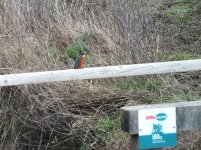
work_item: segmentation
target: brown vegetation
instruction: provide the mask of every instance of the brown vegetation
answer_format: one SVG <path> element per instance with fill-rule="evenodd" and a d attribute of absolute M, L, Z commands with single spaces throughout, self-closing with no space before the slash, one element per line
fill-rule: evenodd
<path fill-rule="evenodd" d="M 65 52 L 74 43 L 78 40 L 86 42 L 89 47 L 91 62 L 87 67 L 137 63 L 159 61 L 165 59 L 158 57 L 165 46 L 162 45 L 166 42 L 160 42 L 161 36 L 161 20 L 152 22 L 154 14 L 160 9 L 167 6 L 162 4 L 163 0 L 153 0 L 147 1 L 137 0 L 133 1 L 123 0 L 119 1 L 113 0 L 57 0 L 53 1 L 49 0 L 29 0 L 25 1 L 1 0 L 0 5 L 0 74 L 5 74 L 38 71 L 68 69 L 72 68 L 72 61 Z M 173 80 L 168 77 L 154 77 L 151 76 L 138 78 L 93 80 L 66 82 L 41 84 L 37 85 L 26 85 L 14 87 L 0 87 L 0 149 L 19 149 L 23 150 L 44 149 L 87 149 L 128 149 L 129 145 L 127 136 L 120 137 L 116 136 L 115 142 L 109 143 L 106 138 L 102 137 L 97 129 L 97 121 L 103 116 L 117 117 L 119 112 L 119 108 L 125 105 L 133 104 L 162 102 L 163 92 L 170 89 L 170 93 L 174 96 L 174 89 L 167 87 L 172 84 Z M 121 86 L 128 82 L 140 80 L 144 83 L 148 82 L 145 89 L 135 90 L 125 88 Z M 168 85 L 163 89 L 155 89 L 161 84 L 149 82 L 151 79 L 167 80 L 163 81 Z M 154 88 L 155 93 L 147 90 L 149 88 Z M 173 81 L 178 81 L 176 86 L 181 85 L 178 79 Z M 86 33 L 89 37 L 85 37 Z M 181 74 L 180 79 L 183 79 Z"/>

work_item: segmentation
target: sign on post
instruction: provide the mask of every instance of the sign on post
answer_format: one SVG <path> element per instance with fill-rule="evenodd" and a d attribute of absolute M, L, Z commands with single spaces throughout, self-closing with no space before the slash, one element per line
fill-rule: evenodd
<path fill-rule="evenodd" d="M 174 108 L 162 108 L 160 109 L 151 109 L 139 110 L 138 113 L 138 117 L 139 137 L 139 145 L 140 149 L 158 148 L 169 147 L 176 147 L 176 109 Z"/>

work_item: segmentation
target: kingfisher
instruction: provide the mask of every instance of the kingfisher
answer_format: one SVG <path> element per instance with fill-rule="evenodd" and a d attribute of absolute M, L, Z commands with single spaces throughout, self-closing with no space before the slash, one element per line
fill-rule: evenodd
<path fill-rule="evenodd" d="M 79 56 L 75 61 L 74 65 L 74 69 L 80 69 L 84 68 L 86 61 L 86 52 L 84 51 L 82 51 Z"/>

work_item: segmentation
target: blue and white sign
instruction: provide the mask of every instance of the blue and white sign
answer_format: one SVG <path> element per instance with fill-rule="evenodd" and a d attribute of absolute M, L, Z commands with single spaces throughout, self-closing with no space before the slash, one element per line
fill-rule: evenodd
<path fill-rule="evenodd" d="M 139 137 L 139 144 L 140 149 L 158 148 L 169 147 L 176 147 L 176 109 L 174 108 L 163 108 L 159 109 L 139 110 L 138 113 L 138 117 Z"/>

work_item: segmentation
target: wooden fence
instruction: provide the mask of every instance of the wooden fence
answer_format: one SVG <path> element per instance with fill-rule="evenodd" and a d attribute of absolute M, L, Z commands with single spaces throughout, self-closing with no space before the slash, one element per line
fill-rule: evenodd
<path fill-rule="evenodd" d="M 28 84 L 33 84 L 50 82 L 63 81 L 77 80 L 90 79 L 102 78 L 119 77 L 131 76 L 156 74 L 173 73 L 181 72 L 196 71 L 201 70 L 201 58 L 196 60 L 175 61 L 169 62 L 164 62 L 141 64 L 126 65 L 116 66 L 111 66 L 90 68 L 80 69 L 74 69 L 53 71 L 37 72 L 28 73 L 12 74 L 0 75 L 0 87 L 6 86 L 10 86 Z M 201 129 L 201 119 L 198 118 L 201 116 L 201 101 L 195 102 L 175 103 L 169 104 L 149 105 L 137 106 L 133 106 L 125 107 L 121 108 L 121 118 L 122 130 L 129 133 L 132 137 L 131 144 L 131 149 L 133 150 L 138 149 L 138 111 L 143 109 L 154 108 L 161 108 L 172 107 L 172 106 L 176 107 L 177 129 L 180 130 L 184 130 Z"/>
<path fill-rule="evenodd" d="M 3 86 L 21 85 L 26 84 L 33 84 L 49 82 L 64 81 L 77 80 L 90 79 L 101 78 L 120 77 L 131 76 L 142 75 L 157 74 L 172 73 L 181 72 L 194 71 L 201 70 L 201 58 L 196 60 L 177 61 L 153 63 L 141 64 L 125 65 L 117 66 L 95 67 L 93 68 L 77 69 L 62 70 L 54 71 L 36 72 L 28 73 L 12 74 L 4 75 L 0 75 L 0 87 Z"/>

